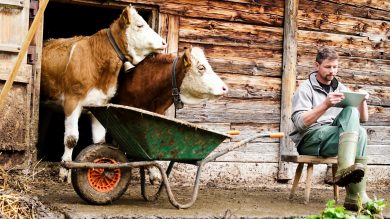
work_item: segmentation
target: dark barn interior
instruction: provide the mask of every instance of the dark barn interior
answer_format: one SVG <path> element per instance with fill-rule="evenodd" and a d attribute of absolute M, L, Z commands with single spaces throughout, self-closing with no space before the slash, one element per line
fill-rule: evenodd
<path fill-rule="evenodd" d="M 55 38 L 65 38 L 82 35 L 85 36 L 92 35 L 101 29 L 106 28 L 120 15 L 122 8 L 112 8 L 60 3 L 58 2 L 50 2 L 47 7 L 45 13 L 43 35 L 44 40 Z M 41 95 L 40 111 L 39 116 L 39 137 L 37 145 L 38 154 L 38 158 L 47 161 L 60 161 L 64 150 L 64 146 L 63 142 L 64 136 L 64 116 L 62 107 L 56 106 L 51 103 L 46 102 L 43 96 Z M 92 143 L 91 125 L 89 115 L 82 113 L 79 122 L 79 141 L 73 153 L 73 159 L 84 148 Z M 152 14 L 146 10 L 138 10 L 139 13 L 147 22 Z"/>

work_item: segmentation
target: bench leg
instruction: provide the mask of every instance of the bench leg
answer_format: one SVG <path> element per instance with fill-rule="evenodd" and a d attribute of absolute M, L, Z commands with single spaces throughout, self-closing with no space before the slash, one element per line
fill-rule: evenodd
<path fill-rule="evenodd" d="M 307 204 L 309 203 L 310 193 L 312 181 L 313 169 L 313 164 L 307 164 L 307 177 L 306 181 L 305 196 L 305 202 L 303 203 Z"/>
<path fill-rule="evenodd" d="M 339 195 L 339 188 L 334 182 L 333 184 L 334 192 L 334 197 L 336 204 L 338 203 Z M 337 169 L 337 164 L 333 164 L 332 167 L 332 169 L 333 183 L 335 180 L 335 177 Z"/>
<path fill-rule="evenodd" d="M 302 168 L 303 170 L 304 163 L 299 163 L 297 168 L 296 171 L 291 191 L 290 196 L 289 198 L 292 199 L 294 195 L 296 190 L 302 173 Z"/>

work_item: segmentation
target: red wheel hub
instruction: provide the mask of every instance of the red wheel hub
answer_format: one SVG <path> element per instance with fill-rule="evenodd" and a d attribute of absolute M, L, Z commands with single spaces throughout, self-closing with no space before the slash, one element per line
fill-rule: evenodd
<path fill-rule="evenodd" d="M 98 168 L 94 168 L 92 169 L 88 169 L 88 171 L 87 175 L 90 186 L 99 192 L 109 192 L 113 190 L 116 186 L 120 180 L 121 176 L 121 170 L 119 169 L 108 169 Z M 95 160 L 94 159 L 94 163 L 108 163 L 115 164 L 118 162 L 114 160 L 109 158 L 100 158 Z"/>

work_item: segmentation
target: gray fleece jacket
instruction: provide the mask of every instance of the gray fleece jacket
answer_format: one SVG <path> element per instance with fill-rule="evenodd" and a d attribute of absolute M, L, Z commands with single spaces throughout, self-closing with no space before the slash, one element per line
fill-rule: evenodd
<path fill-rule="evenodd" d="M 292 106 L 293 108 L 292 116 L 291 118 L 294 125 L 293 127 L 294 129 L 290 136 L 293 141 L 297 146 L 307 132 L 312 129 L 317 128 L 323 125 L 327 125 L 331 124 L 339 113 L 341 112 L 342 108 L 331 107 L 314 123 L 310 126 L 306 126 L 303 121 L 303 113 L 312 109 L 323 102 L 326 98 L 328 94 L 320 85 L 317 80 L 316 77 L 317 72 L 314 72 L 309 75 L 309 79 L 305 80 L 294 93 Z M 338 82 L 336 78 L 334 78 L 331 84 L 331 88 L 330 93 L 335 91 L 339 92 L 348 90 L 346 86 Z"/>

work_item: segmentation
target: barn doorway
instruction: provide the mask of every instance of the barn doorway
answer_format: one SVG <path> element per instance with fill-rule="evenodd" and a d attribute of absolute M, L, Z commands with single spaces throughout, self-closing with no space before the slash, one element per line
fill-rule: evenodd
<path fill-rule="evenodd" d="M 54 38 L 64 38 L 81 35 L 91 35 L 104 28 L 107 28 L 121 13 L 126 4 L 105 6 L 99 2 L 93 5 L 68 4 L 59 2 L 50 2 L 47 7 L 44 19 L 43 40 Z M 61 161 L 61 157 L 64 151 L 63 139 L 64 137 L 64 116 L 62 107 L 57 106 L 52 103 L 45 102 L 41 95 L 39 119 L 39 134 L 37 146 L 37 155 L 39 160 L 56 162 Z M 73 159 L 84 148 L 92 143 L 91 125 L 89 116 L 84 112 L 79 119 L 79 139 L 78 144 L 75 148 L 73 154 Z M 157 9 L 148 7 L 135 5 L 140 15 L 148 22 L 150 26 L 156 30 L 157 26 Z"/>

